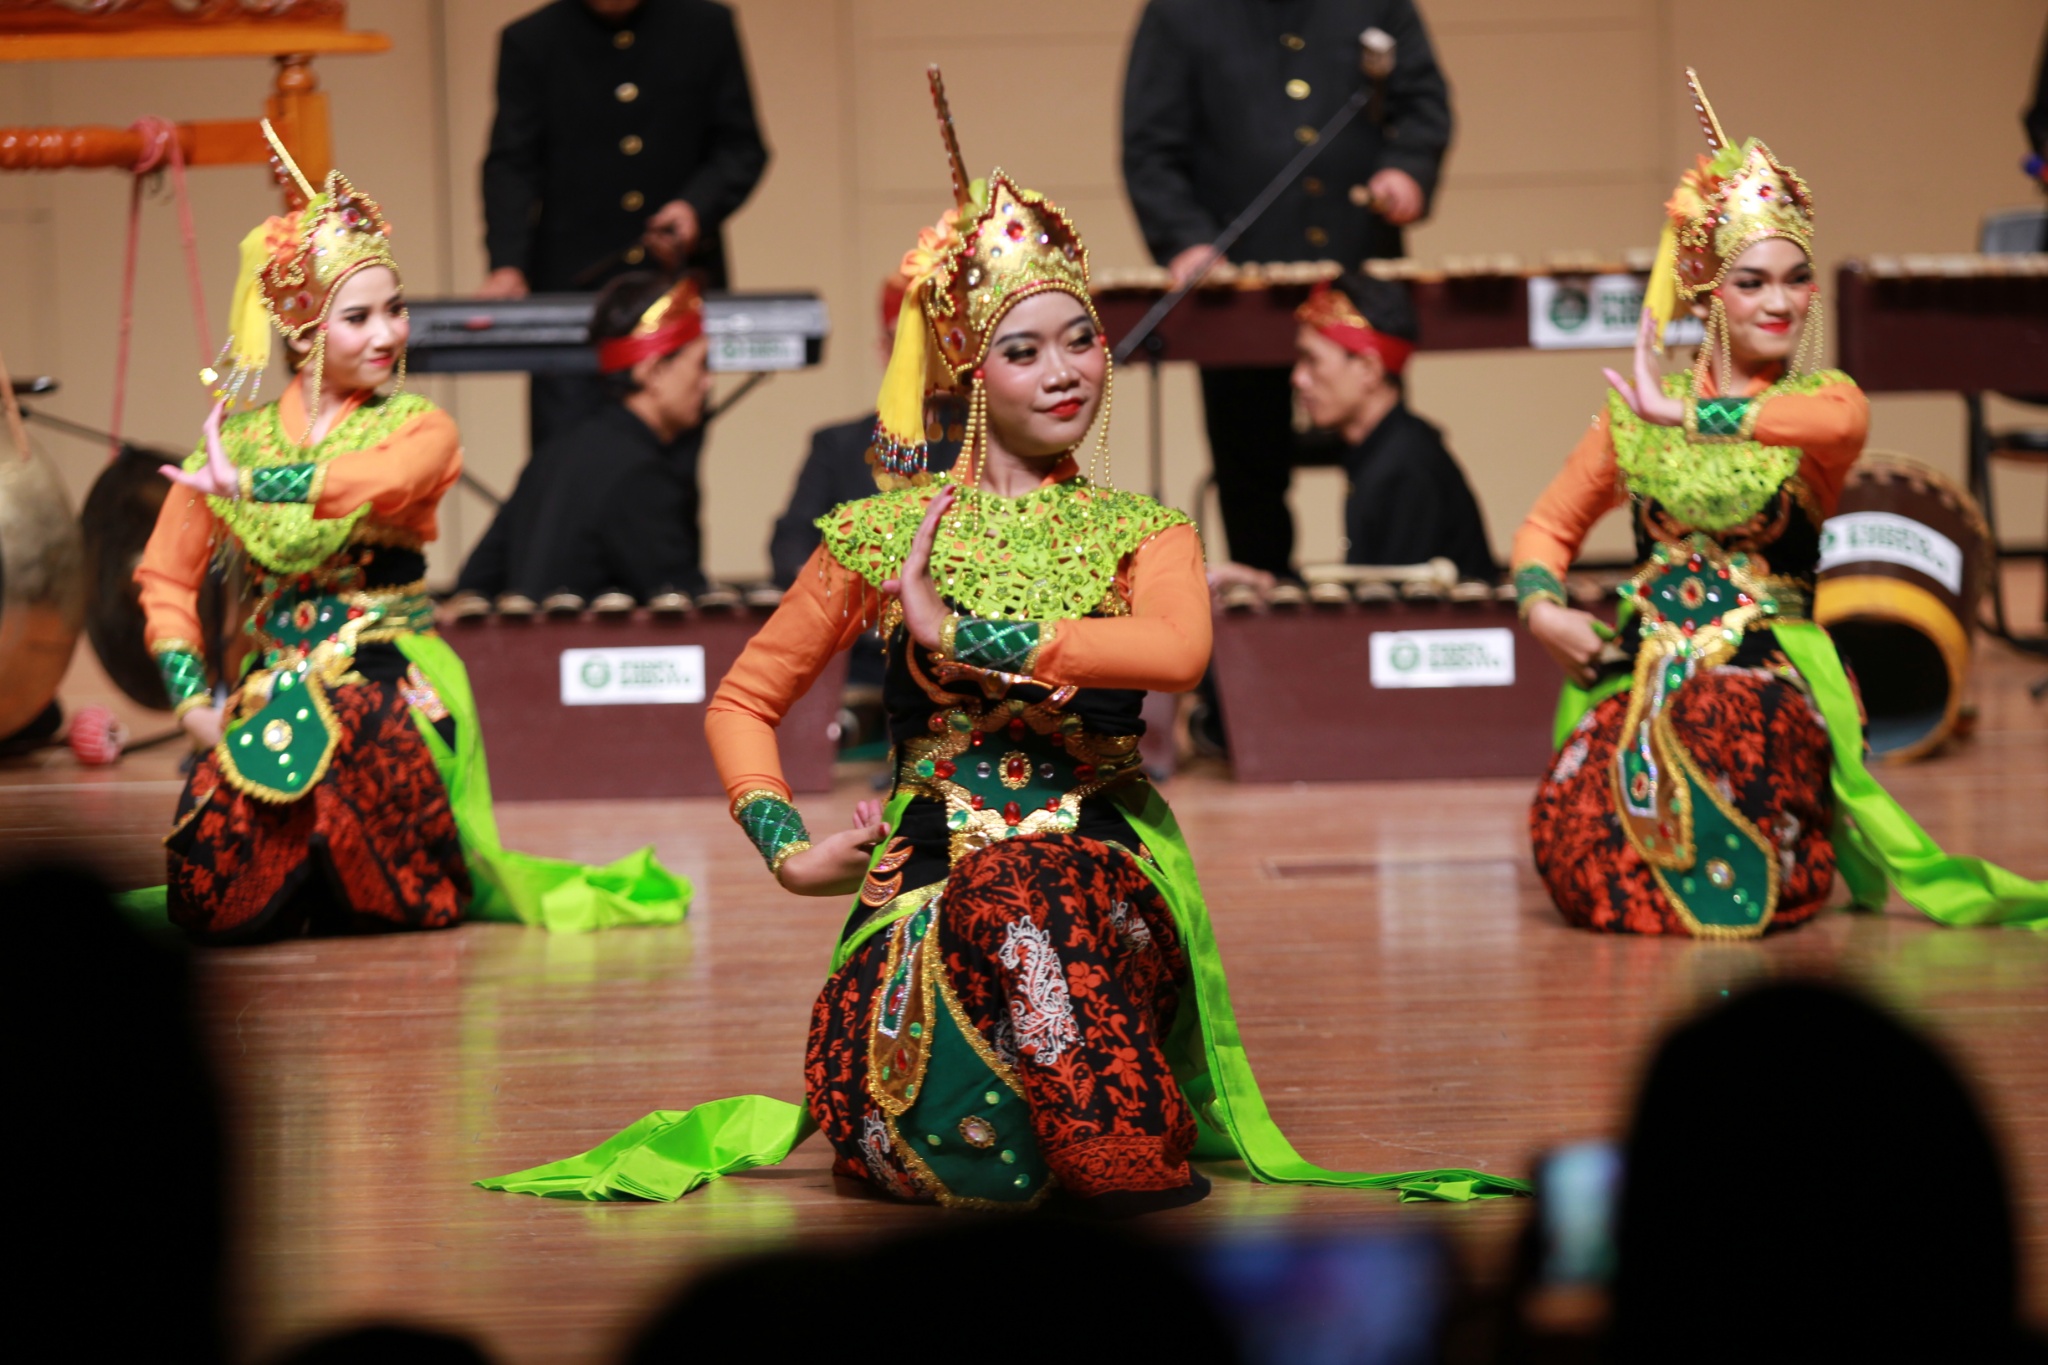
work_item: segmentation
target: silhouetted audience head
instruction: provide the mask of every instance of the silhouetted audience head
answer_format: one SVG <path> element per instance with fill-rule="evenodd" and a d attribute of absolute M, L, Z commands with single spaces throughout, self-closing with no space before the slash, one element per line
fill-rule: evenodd
<path fill-rule="evenodd" d="M 982 1365 L 1160 1361 L 1181 1365 L 1234 1365 L 1239 1358 L 1232 1333 L 1201 1286 L 1175 1259 L 1142 1239 L 1096 1223 L 1030 1215 L 947 1219 L 945 1226 L 840 1252 L 798 1251 L 730 1263 L 697 1277 L 657 1316 L 626 1356 L 627 1365 L 674 1365 L 725 1355 L 754 1362 L 807 1361 L 840 1353 L 846 1340 L 896 1341 Z"/>
<path fill-rule="evenodd" d="M 489 1365 L 489 1359 L 478 1347 L 462 1337 L 434 1330 L 390 1325 L 372 1325 L 328 1334 L 297 1346 L 278 1359 L 275 1365 Z"/>
<path fill-rule="evenodd" d="M 1846 1361 L 1994 1361 L 2015 1352 L 2016 1263 L 2008 1191 L 1999 1155 L 1977 1106 L 1949 1063 L 1928 1043 L 1867 1002 L 1840 990 L 1808 983 L 1757 989 L 1676 1030 L 1657 1052 L 1643 1087 L 1628 1144 L 1618 1230 L 1611 1356 L 1615 1365 Z"/>
<path fill-rule="evenodd" d="M 217 1361 L 224 1357 L 220 1312 L 224 1230 L 222 1134 L 214 1085 L 192 1018 L 189 970 L 183 946 L 167 928 L 153 934 L 126 921 L 102 882 L 78 870 L 44 866 L 0 870 L 0 906 L 7 910 L 12 976 L 4 992 L 11 1015 L 16 1196 L 26 1199 L 20 1304 L 61 1335 L 64 1356 L 75 1359 Z"/>

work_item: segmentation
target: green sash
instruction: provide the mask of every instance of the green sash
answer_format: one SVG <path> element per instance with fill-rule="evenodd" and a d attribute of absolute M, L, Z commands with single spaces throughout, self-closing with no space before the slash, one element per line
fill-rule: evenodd
<path fill-rule="evenodd" d="M 1805 680 L 1828 729 L 1834 756 L 1831 783 L 1837 809 L 1831 838 L 1842 877 L 1858 907 L 1881 909 L 1890 889 L 1931 918 L 1948 925 L 2012 925 L 2048 931 L 2048 883 L 2030 880 L 1981 859 L 1948 855 L 1868 772 L 1863 759 L 1863 732 L 1854 696 L 1832 640 L 1823 628 L 1809 621 L 1780 621 L 1771 626 L 1777 643 Z M 1587 689 L 1567 681 L 1560 699 L 1554 729 L 1554 748 L 1562 748 L 1581 717 L 1600 702 L 1628 688 L 1630 677 L 1622 674 Z"/>
<path fill-rule="evenodd" d="M 1193 976 L 1195 1009 L 1181 1009 L 1163 1051 L 1198 1119 L 1197 1159 L 1242 1159 L 1255 1179 L 1269 1183 L 1395 1189 L 1403 1200 L 1465 1201 L 1530 1192 L 1527 1182 L 1460 1169 L 1381 1174 L 1336 1172 L 1312 1165 L 1296 1152 L 1270 1116 L 1246 1056 L 1191 857 L 1166 802 L 1146 783 L 1124 801 L 1125 814 L 1157 865 L 1136 860 L 1164 896 L 1176 919 Z M 814 1129 L 802 1107 L 758 1095 L 705 1103 L 687 1111 L 656 1111 L 586 1154 L 476 1183 L 490 1190 L 596 1201 L 676 1198 L 723 1174 L 779 1162 Z M 834 971 L 843 966 L 853 942 L 864 941 L 881 926 L 870 920 L 835 954 Z M 894 831 L 911 796 L 899 792 L 884 814 Z"/>

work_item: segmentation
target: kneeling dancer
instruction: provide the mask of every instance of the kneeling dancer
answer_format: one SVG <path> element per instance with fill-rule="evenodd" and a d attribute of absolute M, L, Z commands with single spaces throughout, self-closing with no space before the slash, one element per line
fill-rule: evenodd
<path fill-rule="evenodd" d="M 2016 923 L 2048 928 L 2048 887 L 1976 859 L 1947 856 L 1865 770 L 1859 711 L 1833 642 L 1809 617 L 1823 529 L 1865 439 L 1869 403 L 1849 375 L 1811 368 L 1821 349 L 1821 315 L 1812 261 L 1813 209 L 1808 186 L 1759 141 L 1729 142 L 1694 80 L 1693 93 L 1711 151 L 1671 197 L 1630 379 L 1610 371 L 1609 403 L 1534 508 L 1514 542 L 1515 582 L 1528 628 L 1568 672 L 1552 769 L 1539 788 L 1531 818 L 1536 863 L 1561 913 L 1577 926 L 1608 931 L 1747 938 L 1807 921 L 1826 903 L 1838 867 L 1858 905 L 1881 907 L 1890 887 L 1935 919 L 1954 924 Z M 1622 590 L 1618 633 L 1567 604 L 1560 580 L 1593 524 L 1618 504 L 1629 507 L 1640 564 Z M 1681 303 L 1706 324 L 1691 372 L 1659 376 L 1653 351 Z"/>
<path fill-rule="evenodd" d="M 136 573 L 151 647 L 181 723 L 206 750 L 187 779 L 167 843 L 169 884 L 160 894 L 170 918 L 201 942 L 250 943 L 300 935 L 447 928 L 468 917 L 531 921 L 566 930 L 681 920 L 689 892 L 644 850 L 601 870 L 507 851 L 499 844 L 475 710 L 462 661 L 435 631 L 423 547 L 437 535 L 437 507 L 461 472 L 460 434 L 444 411 L 402 388 L 409 321 L 381 209 L 335 171 L 316 192 L 272 137 L 278 158 L 297 180 L 304 207 L 261 224 L 242 241 L 225 375 L 205 374 L 220 399 L 191 458 L 163 472 L 174 481 Z M 217 705 L 207 685 L 197 599 L 211 565 L 250 588 L 213 663 L 232 688 Z M 277 401 L 222 418 L 237 395 L 256 392 L 276 331 L 297 373 Z"/>
<path fill-rule="evenodd" d="M 1212 627 L 1198 534 L 1185 516 L 1081 474 L 1074 457 L 1110 393 L 1109 358 L 1088 291 L 1085 249 L 1064 212 L 998 172 L 961 190 L 961 204 L 904 259 L 908 288 L 870 460 L 886 490 L 821 518 L 824 543 L 719 689 L 706 727 L 736 816 L 784 887 L 803 894 L 855 896 L 830 974 L 812 1012 L 804 1108 L 752 1096 L 651 1116 L 585 1156 L 485 1183 L 487 1187 L 579 1198 L 676 1197 L 716 1174 L 778 1160 L 815 1125 L 834 1147 L 834 1172 L 904 1200 L 1028 1208 L 1056 1189 L 1126 1211 L 1191 1201 L 1208 1189 L 1189 1157 L 1241 1158 L 1261 1180 L 1398 1187 L 1413 1196 L 1458 1199 L 1522 1191 L 1522 1184 L 1462 1170 L 1372 1176 L 1325 1171 L 1300 1159 L 1269 1117 L 1245 1059 L 1191 860 L 1171 814 L 1139 764 L 1143 692 L 1189 690 L 1207 665 Z M 831 659 L 877 621 L 887 645 L 885 694 L 897 772 L 885 808 L 862 807 L 852 828 L 813 840 L 782 779 L 773 727 Z M 924 469 L 926 376 L 968 392 L 970 420 L 954 475 L 934 480 Z M 1106 431 L 1093 458 L 1106 471 Z"/>

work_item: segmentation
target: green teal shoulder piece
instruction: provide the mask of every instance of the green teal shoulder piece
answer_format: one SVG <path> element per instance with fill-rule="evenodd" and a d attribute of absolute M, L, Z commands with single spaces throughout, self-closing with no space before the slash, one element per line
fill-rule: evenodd
<path fill-rule="evenodd" d="M 1731 439 L 1695 440 L 1681 427 L 1645 423 L 1630 410 L 1618 393 L 1609 392 L 1610 430 L 1618 465 L 1632 493 L 1655 499 L 1688 525 L 1712 531 L 1740 525 L 1762 511 L 1779 488 L 1797 471 L 1802 453 L 1797 447 L 1764 445 L 1752 440 Z M 1760 408 L 1769 398 L 1791 394 L 1810 394 L 1828 386 L 1854 382 L 1841 372 L 1829 370 L 1784 379 L 1753 398 L 1746 408 Z M 1687 396 L 1690 374 L 1681 373 L 1664 377 L 1665 392 L 1680 398 Z"/>
<path fill-rule="evenodd" d="M 222 444 L 235 466 L 253 473 L 297 467 L 316 469 L 340 454 L 373 446 L 391 438 L 407 423 L 435 409 L 433 403 L 417 394 L 401 393 L 363 403 L 313 448 L 299 446 L 283 428 L 276 402 L 231 416 L 222 425 Z M 339 518 L 316 519 L 311 502 L 207 498 L 210 508 L 257 562 L 276 573 L 307 573 L 344 548 L 368 509 L 367 504 Z M 184 463 L 188 471 L 203 468 L 208 454 L 203 442 Z"/>
<path fill-rule="evenodd" d="M 1081 618 L 1098 611 L 1112 592 L 1117 571 L 1125 559 L 1151 537 L 1191 519 L 1138 493 L 1095 487 L 1079 476 L 1011 500 L 965 488 L 942 524 L 933 555 L 933 572 L 943 595 L 974 616 L 1038 621 Z M 833 558 L 876 588 L 899 573 L 930 500 L 944 481 L 926 487 L 895 490 L 839 506 L 816 523 Z"/>

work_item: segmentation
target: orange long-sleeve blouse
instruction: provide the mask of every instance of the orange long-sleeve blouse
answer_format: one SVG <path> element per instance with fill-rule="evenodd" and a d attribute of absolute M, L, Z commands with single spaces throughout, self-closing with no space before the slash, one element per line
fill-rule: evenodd
<path fill-rule="evenodd" d="M 430 407 L 375 445 L 327 457 L 312 515 L 323 520 L 346 516 L 368 503 L 367 522 L 428 543 L 438 537 L 437 505 L 461 475 L 462 457 L 458 428 L 444 411 Z M 173 483 L 135 573 L 146 621 L 145 642 L 196 642 L 200 636 L 196 602 L 210 556 L 226 530 L 210 510 L 205 497 L 182 484 Z M 285 432 L 304 431 L 307 422 L 302 380 L 296 377 L 278 399 L 279 417 Z"/>
<path fill-rule="evenodd" d="M 821 547 L 719 686 L 707 710 L 706 734 L 729 799 L 751 790 L 769 790 L 789 800 L 776 740 L 776 727 L 838 651 L 851 645 L 872 618 L 873 589 Z M 1159 532 L 1131 553 L 1120 568 L 1116 585 L 1131 615 L 1051 622 L 1036 662 L 1035 679 L 1046 684 L 1178 692 L 1193 689 L 1206 669 L 1212 642 L 1211 610 L 1200 541 L 1194 527 L 1183 524 Z"/>
<path fill-rule="evenodd" d="M 1539 498 L 1512 542 L 1513 567 L 1538 565 L 1562 579 L 1593 526 L 1611 510 L 1627 502 L 1628 491 L 1617 462 L 1605 408 L 1568 456 L 1564 467 Z M 1779 394 L 1766 399 L 1758 409 L 1752 438 L 1763 445 L 1794 447 L 1803 452 L 1797 475 L 1810 491 L 1822 515 L 1832 515 L 1848 473 L 1862 451 L 1868 428 L 1869 404 L 1862 390 L 1851 382 L 1827 384 L 1810 394 Z M 1762 393 L 1776 377 L 1768 375 L 1754 378 L 1744 391 L 1746 397 Z M 1701 397 L 1714 396 L 1710 381 Z"/>

